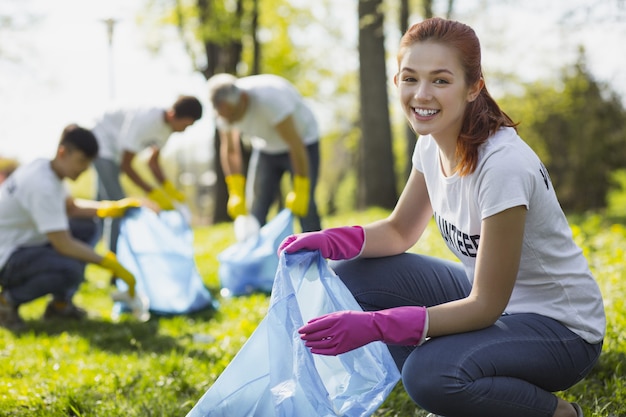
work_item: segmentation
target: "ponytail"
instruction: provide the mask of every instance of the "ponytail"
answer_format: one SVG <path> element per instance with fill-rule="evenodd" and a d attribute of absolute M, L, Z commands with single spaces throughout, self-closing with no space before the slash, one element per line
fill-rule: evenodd
<path fill-rule="evenodd" d="M 457 143 L 456 154 L 460 162 L 457 167 L 457 170 L 462 177 L 473 173 L 477 166 L 478 160 L 478 149 L 490 136 L 494 134 L 502 127 L 511 127 L 515 128 L 518 124 L 513 121 L 498 105 L 489 93 L 484 86 L 475 100 L 467 105 L 464 116 L 464 120 L 461 129 Z"/>

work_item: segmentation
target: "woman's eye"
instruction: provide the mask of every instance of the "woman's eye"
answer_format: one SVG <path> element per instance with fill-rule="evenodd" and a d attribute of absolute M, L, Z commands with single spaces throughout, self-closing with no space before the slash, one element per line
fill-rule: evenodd
<path fill-rule="evenodd" d="M 448 84 L 448 81 L 443 79 L 436 79 L 435 81 L 434 79 L 434 84 Z"/>

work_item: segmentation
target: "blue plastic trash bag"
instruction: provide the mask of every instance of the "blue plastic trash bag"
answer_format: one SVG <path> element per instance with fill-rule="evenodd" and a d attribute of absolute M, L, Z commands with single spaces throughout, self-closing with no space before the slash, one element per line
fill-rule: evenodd
<path fill-rule="evenodd" d="M 317 251 L 282 255 L 273 288 L 268 313 L 238 353 L 215 382 L 187 415 L 187 417 L 324 417 L 336 416 L 355 417 L 369 417 L 382 403 L 401 377 L 386 346 L 381 342 L 376 342 L 337 356 L 314 355 L 306 348 L 297 331 L 306 321 L 324 314 L 340 310 L 362 310 L 351 294 Z"/>
<path fill-rule="evenodd" d="M 178 210 L 162 211 L 158 214 L 146 208 L 130 209 L 122 220 L 117 246 L 117 259 L 135 276 L 137 284 L 137 292 L 145 295 L 148 299 L 150 312 L 165 315 L 185 314 L 216 306 L 212 296 L 204 284 L 197 270 L 194 257 L 193 232 L 182 212 Z M 117 279 L 117 288 L 123 291 L 127 290 L 126 284 Z M 113 308 L 114 313 L 125 307 L 116 301 Z"/>
<path fill-rule="evenodd" d="M 223 296 L 236 296 L 247 295 L 257 291 L 269 293 L 272 289 L 278 263 L 277 251 L 282 240 L 293 233 L 293 215 L 289 209 L 285 209 L 280 212 L 269 222 L 260 229 L 259 233 L 249 237 L 228 247 L 218 255 L 219 266 L 218 273 Z"/>

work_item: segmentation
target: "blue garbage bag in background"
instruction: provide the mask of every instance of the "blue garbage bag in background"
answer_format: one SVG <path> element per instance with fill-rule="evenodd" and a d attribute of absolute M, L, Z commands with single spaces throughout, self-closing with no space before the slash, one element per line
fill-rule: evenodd
<path fill-rule="evenodd" d="M 332 311 L 361 309 L 347 288 L 328 266 L 318 251 L 281 255 L 267 315 L 223 372 L 187 415 L 187 417 L 327 417 L 335 416 L 364 417 L 372 415 L 385 399 L 401 377 L 386 346 L 381 342 L 374 342 L 349 352 L 336 356 L 313 355 L 305 346 L 296 330 L 309 320 Z"/>
<path fill-rule="evenodd" d="M 269 222 L 262 227 L 258 233 L 228 247 L 218 255 L 219 266 L 218 273 L 223 296 L 236 296 L 247 295 L 258 291 L 267 293 L 271 292 L 278 264 L 278 258 L 277 251 L 280 244 L 285 238 L 293 233 L 293 215 L 289 209 L 283 209 Z"/>
<path fill-rule="evenodd" d="M 187 221 L 186 216 L 179 210 L 162 211 L 158 214 L 144 207 L 129 210 L 122 220 L 117 246 L 117 259 L 135 276 L 137 283 L 137 291 L 148 297 L 150 313 L 169 315 L 184 314 L 216 307 L 212 296 L 204 284 L 197 270 L 194 257 L 193 232 Z M 128 288 L 122 280 L 117 280 L 117 287 L 124 292 Z M 119 310 L 121 305 L 114 304 L 114 310 Z"/>

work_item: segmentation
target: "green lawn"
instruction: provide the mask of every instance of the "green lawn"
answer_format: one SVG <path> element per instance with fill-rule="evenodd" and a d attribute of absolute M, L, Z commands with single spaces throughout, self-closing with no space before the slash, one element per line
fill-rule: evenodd
<path fill-rule="evenodd" d="M 198 269 L 220 304 L 216 312 L 207 311 L 188 316 L 154 317 L 147 323 L 136 323 L 129 319 L 115 324 L 110 317 L 111 306 L 107 274 L 98 267 L 88 266 L 87 279 L 75 301 L 89 310 L 90 320 L 78 323 L 52 323 L 39 321 L 46 300 L 39 300 L 22 307 L 21 313 L 27 322 L 29 330 L 18 335 L 0 328 L 0 416 L 168 416 L 185 416 L 235 355 L 267 311 L 269 299 L 262 295 L 221 300 L 217 295 L 219 288 L 216 254 L 235 241 L 231 224 L 195 229 L 195 243 Z M 572 225 L 578 243 L 583 247 L 604 294 L 608 319 L 608 331 L 602 357 L 590 376 L 564 394 L 569 400 L 580 402 L 587 416 L 626 416 L 626 323 L 624 255 L 626 244 L 626 227 L 605 223 L 597 216 L 589 216 Z M 425 416 L 425 412 L 415 408 L 399 384 L 375 415 L 389 417 Z M 387 212 L 373 209 L 324 219 L 325 227 L 365 223 L 384 216 Z M 432 224 L 424 240 L 414 250 L 450 258 Z"/>

